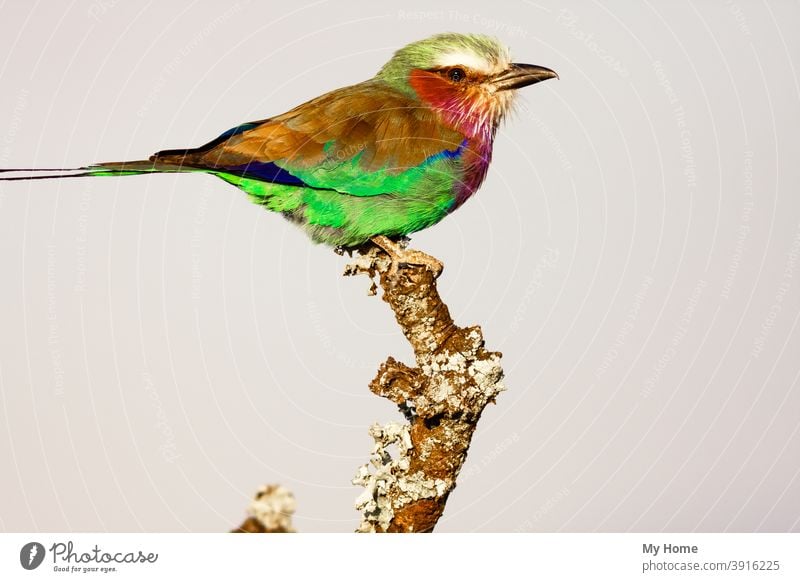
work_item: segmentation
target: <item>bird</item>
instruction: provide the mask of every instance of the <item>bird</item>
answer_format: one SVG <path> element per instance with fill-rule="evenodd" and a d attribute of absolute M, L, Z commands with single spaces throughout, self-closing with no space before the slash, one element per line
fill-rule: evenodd
<path fill-rule="evenodd" d="M 160 150 L 145 160 L 98 163 L 71 169 L 0 169 L 0 181 L 199 172 L 213 175 L 243 190 L 255 203 L 280 214 L 306 231 L 313 241 L 342 249 L 354 249 L 371 242 L 388 253 L 394 264 L 421 264 L 440 274 L 443 266 L 436 259 L 406 246 L 409 235 L 435 225 L 474 196 L 487 175 L 497 129 L 512 108 L 517 90 L 559 76 L 547 67 L 512 62 L 508 48 L 497 39 L 483 34 L 441 33 L 399 48 L 372 79 L 334 90 L 273 117 L 240 124 L 198 148 Z"/>

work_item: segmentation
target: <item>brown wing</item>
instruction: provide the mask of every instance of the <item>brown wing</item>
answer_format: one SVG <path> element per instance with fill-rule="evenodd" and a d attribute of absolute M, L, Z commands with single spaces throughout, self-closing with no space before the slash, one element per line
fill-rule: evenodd
<path fill-rule="evenodd" d="M 248 164 L 278 162 L 285 168 L 308 168 L 327 163 L 333 164 L 350 159 L 362 152 L 358 162 L 366 173 L 385 168 L 391 171 L 400 171 L 418 165 L 431 156 L 444 150 L 455 150 L 464 141 L 463 135 L 441 124 L 434 113 L 419 102 L 377 81 L 367 82 L 333 91 L 301 105 L 286 113 L 267 120 L 246 125 L 243 131 L 233 130 L 203 147 L 186 151 L 167 151 L 156 154 L 153 160 L 216 169 L 239 168 Z"/>

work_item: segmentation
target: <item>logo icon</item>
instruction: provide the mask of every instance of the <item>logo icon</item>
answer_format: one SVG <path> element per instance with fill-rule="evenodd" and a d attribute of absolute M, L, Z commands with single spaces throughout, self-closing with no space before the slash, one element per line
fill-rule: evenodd
<path fill-rule="evenodd" d="M 45 549 L 43 545 L 37 542 L 29 542 L 23 546 L 20 552 L 20 562 L 23 568 L 27 570 L 33 570 L 40 566 L 45 557 Z"/>

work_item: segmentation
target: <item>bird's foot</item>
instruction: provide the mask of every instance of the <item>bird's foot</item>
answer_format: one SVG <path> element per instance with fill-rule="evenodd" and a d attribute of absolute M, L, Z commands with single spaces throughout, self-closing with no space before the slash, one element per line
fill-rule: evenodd
<path fill-rule="evenodd" d="M 417 250 L 405 248 L 408 243 L 408 239 L 404 238 L 399 242 L 396 242 L 383 235 L 379 235 L 371 238 L 371 242 L 388 254 L 391 260 L 391 266 L 388 274 L 391 279 L 397 274 L 401 265 L 408 265 L 423 266 L 428 268 L 433 273 L 434 279 L 438 278 L 442 273 L 444 266 L 439 260 L 427 254 Z"/>

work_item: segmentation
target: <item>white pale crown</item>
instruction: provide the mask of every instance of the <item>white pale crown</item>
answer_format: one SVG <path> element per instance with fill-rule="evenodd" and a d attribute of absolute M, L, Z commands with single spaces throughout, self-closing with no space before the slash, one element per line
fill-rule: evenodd
<path fill-rule="evenodd" d="M 437 57 L 436 62 L 437 66 L 444 67 L 462 66 L 487 75 L 492 75 L 497 74 L 508 68 L 511 62 L 508 52 L 504 47 L 497 47 L 503 49 L 496 52 L 490 56 L 479 54 L 472 50 L 461 48 L 443 54 Z"/>

